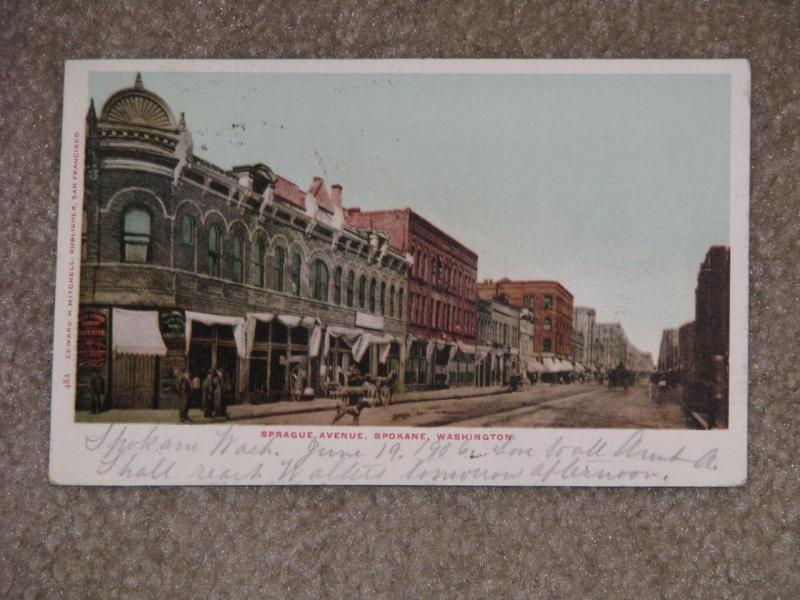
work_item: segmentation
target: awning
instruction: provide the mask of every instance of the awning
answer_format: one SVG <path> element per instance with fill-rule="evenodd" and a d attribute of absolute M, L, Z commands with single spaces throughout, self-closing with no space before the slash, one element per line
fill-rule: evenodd
<path fill-rule="evenodd" d="M 112 351 L 117 354 L 155 356 L 166 356 L 167 350 L 160 333 L 158 311 L 151 311 L 129 310 L 117 308 L 112 308 Z"/>
<path fill-rule="evenodd" d="M 543 359 L 543 365 L 545 372 L 550 373 L 556 373 L 560 371 L 560 365 L 558 365 L 554 359 L 547 357 Z"/>
<path fill-rule="evenodd" d="M 575 368 L 575 372 L 580 375 L 581 374 L 585 373 L 585 369 L 583 365 L 580 363 L 576 363 Z"/>
<path fill-rule="evenodd" d="M 476 346 L 476 361 L 478 362 L 483 361 L 486 357 L 491 351 L 491 347 L 487 346 Z"/>
<path fill-rule="evenodd" d="M 542 373 L 540 372 L 545 372 L 545 367 L 535 359 L 529 359 L 526 364 L 527 370 L 531 372 Z"/>
<path fill-rule="evenodd" d="M 562 372 L 570 372 L 574 369 L 573 368 L 572 364 L 570 362 L 560 358 L 559 363 L 560 369 L 558 369 Z"/>
<path fill-rule="evenodd" d="M 186 343 L 186 352 L 189 352 L 192 333 L 192 323 L 196 321 L 207 326 L 219 325 L 232 326 L 238 355 L 243 358 L 247 356 L 247 349 L 245 339 L 245 319 L 241 317 L 235 317 L 186 311 L 185 315 Z"/>
<path fill-rule="evenodd" d="M 271 323 L 276 316 L 272 313 L 247 313 L 246 318 L 246 353 L 248 357 L 251 356 L 255 340 L 255 335 L 257 322 Z"/>

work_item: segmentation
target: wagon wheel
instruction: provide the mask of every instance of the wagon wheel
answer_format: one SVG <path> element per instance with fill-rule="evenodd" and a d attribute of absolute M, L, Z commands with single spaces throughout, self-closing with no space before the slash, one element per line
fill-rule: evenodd
<path fill-rule="evenodd" d="M 391 404 L 392 391 L 390 385 L 382 385 L 379 389 L 379 396 L 380 402 L 382 406 L 387 407 Z"/>

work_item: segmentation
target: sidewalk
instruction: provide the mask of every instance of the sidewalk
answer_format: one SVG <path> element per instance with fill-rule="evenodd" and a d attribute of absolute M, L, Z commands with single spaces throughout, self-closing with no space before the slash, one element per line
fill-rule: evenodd
<path fill-rule="evenodd" d="M 316 412 L 332 410 L 336 407 L 336 400 L 325 398 L 316 398 L 309 401 L 284 401 L 261 404 L 245 404 L 228 406 L 228 413 L 232 421 L 237 420 Z M 179 423 L 177 409 L 115 409 L 94 415 L 86 411 L 76 412 L 76 422 L 93 423 L 152 423 L 175 424 Z M 504 394 L 510 391 L 508 386 L 495 386 L 491 387 L 464 387 L 425 391 L 406 392 L 395 394 L 392 399 L 392 404 L 419 402 L 452 399 L 460 399 L 478 396 Z M 190 409 L 189 418 L 196 424 L 222 423 L 223 419 L 206 419 L 201 409 Z"/>

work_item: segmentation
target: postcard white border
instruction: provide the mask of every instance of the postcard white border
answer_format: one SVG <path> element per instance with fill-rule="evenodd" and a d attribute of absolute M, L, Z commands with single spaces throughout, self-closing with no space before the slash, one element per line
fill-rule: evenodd
<path fill-rule="evenodd" d="M 473 60 L 416 59 L 412 60 L 105 60 L 67 61 L 65 68 L 54 326 L 50 455 L 50 482 L 77 485 L 161 485 L 322 484 L 591 486 L 743 486 L 747 477 L 748 321 L 750 101 L 750 64 L 744 60 Z M 529 458 L 485 457 L 496 451 L 496 442 L 473 445 L 484 459 L 483 481 L 477 471 L 462 478 L 433 475 L 463 472 L 474 465 L 474 460 L 455 454 L 430 470 L 429 478 L 409 478 L 407 465 L 389 465 L 380 479 L 303 476 L 291 481 L 280 477 L 282 470 L 280 459 L 269 460 L 260 478 L 252 480 L 214 477 L 198 480 L 193 460 L 219 472 L 241 468 L 241 475 L 249 468 L 246 459 L 215 456 L 183 456 L 180 471 L 169 477 L 144 476 L 134 479 L 98 472 L 98 457 L 88 449 L 87 436 L 102 436 L 109 425 L 74 423 L 74 388 L 65 386 L 65 378 L 76 379 L 77 327 L 70 338 L 66 334 L 70 321 L 77 323 L 80 253 L 69 255 L 70 241 L 80 243 L 83 185 L 85 112 L 89 102 L 88 79 L 91 71 L 139 71 L 289 73 L 439 73 L 570 74 L 727 74 L 731 76 L 730 184 L 730 229 L 731 261 L 729 423 L 728 430 L 646 430 L 646 449 L 659 457 L 657 468 L 665 477 L 624 480 L 604 480 L 592 477 L 549 477 L 541 481 L 529 476 L 514 480 L 488 476 Z M 600 436 L 611 449 L 617 448 L 635 432 L 627 429 L 477 429 L 481 433 L 514 434 L 516 445 L 542 454 L 560 437 L 566 445 L 588 447 Z M 154 433 L 162 439 L 209 446 L 228 430 L 226 425 L 183 426 L 138 424 L 114 427 L 110 435 L 124 434 L 132 443 Z M 716 448 L 715 469 L 682 460 L 665 462 L 683 445 L 693 460 Z M 306 452 L 307 440 L 281 440 L 282 457 Z M 247 440 L 248 434 L 275 427 L 241 425 L 232 429 L 239 440 Z M 371 437 L 376 432 L 407 432 L 411 429 L 361 427 L 357 430 Z M 280 426 L 284 430 L 328 430 L 332 428 Z M 449 428 L 425 429 L 430 433 L 447 432 Z M 351 442 L 342 442 L 338 448 L 354 448 Z M 609 468 L 624 467 L 614 458 Z"/>

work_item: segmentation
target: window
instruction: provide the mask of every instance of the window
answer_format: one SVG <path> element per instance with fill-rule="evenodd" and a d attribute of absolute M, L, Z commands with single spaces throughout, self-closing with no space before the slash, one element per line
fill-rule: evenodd
<path fill-rule="evenodd" d="M 265 283 L 265 246 L 263 241 L 259 239 L 256 244 L 255 248 L 254 257 L 255 285 L 258 287 L 264 287 Z"/>
<path fill-rule="evenodd" d="M 124 262 L 139 263 L 146 263 L 150 261 L 151 223 L 150 215 L 146 210 L 134 208 L 126 211 L 124 215 Z"/>
<path fill-rule="evenodd" d="M 543 351 L 546 352 L 551 352 L 552 350 L 552 343 L 550 338 L 544 338 L 543 343 Z"/>
<path fill-rule="evenodd" d="M 551 330 L 552 326 L 552 322 L 550 318 L 547 317 L 543 319 L 543 330 L 547 331 Z"/>
<path fill-rule="evenodd" d="M 381 316 L 385 314 L 386 304 L 386 283 L 381 281 L 380 287 L 379 308 Z"/>
<path fill-rule="evenodd" d="M 208 237 L 208 274 L 215 277 L 220 277 L 220 259 L 221 237 L 219 228 L 215 225 L 212 225 L 209 230 Z"/>
<path fill-rule="evenodd" d="M 301 266 L 302 262 L 301 256 L 297 253 L 293 253 L 292 257 L 290 277 L 291 281 L 291 293 L 295 295 L 300 295 Z"/>
<path fill-rule="evenodd" d="M 235 234 L 233 237 L 231 250 L 232 256 L 232 261 L 231 265 L 232 269 L 232 277 L 233 281 L 239 283 L 243 282 L 244 270 L 243 266 L 244 244 L 241 235 Z"/>
<path fill-rule="evenodd" d="M 337 305 L 341 304 L 342 296 L 342 277 L 343 273 L 341 267 L 336 267 L 334 275 L 334 301 Z"/>
<path fill-rule="evenodd" d="M 273 288 L 277 291 L 284 291 L 284 279 L 285 257 L 285 250 L 281 247 L 277 247 L 275 251 L 275 255 L 273 269 Z"/>
<path fill-rule="evenodd" d="M 404 291 L 401 287 L 398 292 L 398 301 L 397 314 L 399 319 L 403 319 L 404 305 Z"/>
<path fill-rule="evenodd" d="M 317 259 L 313 262 L 309 271 L 309 290 L 311 294 L 311 298 L 323 302 L 327 302 L 328 298 L 328 286 L 329 274 L 328 269 L 322 260 Z"/>
<path fill-rule="evenodd" d="M 376 291 L 377 283 L 374 278 L 370 280 L 369 297 L 369 310 L 371 313 L 375 313 L 376 307 Z"/>
<path fill-rule="evenodd" d="M 552 296 L 544 296 L 543 307 L 545 309 L 552 309 L 553 307 L 553 300 Z"/>
<path fill-rule="evenodd" d="M 180 254 L 180 268 L 186 270 L 194 270 L 194 255 L 195 233 L 195 223 L 193 218 L 188 215 L 184 215 L 181 220 L 180 245 L 181 249 Z"/>
<path fill-rule="evenodd" d="M 358 298 L 358 302 L 359 308 L 364 309 L 366 305 L 366 277 L 362 274 L 359 279 Z"/>
<path fill-rule="evenodd" d="M 529 308 L 533 306 L 534 304 L 534 297 L 529 295 L 528 296 L 524 296 L 523 303 L 524 307 L 528 307 Z"/>
<path fill-rule="evenodd" d="M 389 289 L 389 296 L 388 313 L 389 317 L 394 317 L 395 311 L 395 298 L 396 290 L 394 284 L 392 284 Z"/>
<path fill-rule="evenodd" d="M 346 298 L 346 303 L 348 307 L 353 307 L 354 293 L 355 275 L 353 271 L 349 271 L 347 279 Z"/>

